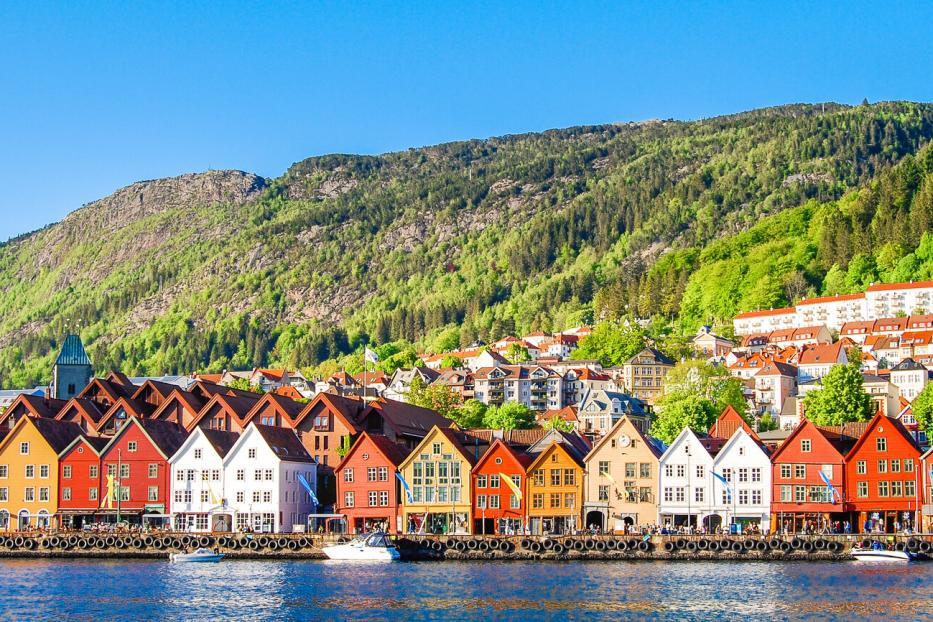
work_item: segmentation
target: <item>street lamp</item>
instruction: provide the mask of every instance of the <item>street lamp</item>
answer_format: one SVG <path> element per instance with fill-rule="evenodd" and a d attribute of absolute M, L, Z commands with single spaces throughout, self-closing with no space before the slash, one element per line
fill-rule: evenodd
<path fill-rule="evenodd" d="M 691 526 L 692 518 L 690 481 L 691 483 L 690 465 L 690 456 L 691 456 L 689 443 L 685 447 L 685 451 L 687 458 L 686 475 L 687 479 L 686 492 L 687 508 L 688 512 L 687 517 L 687 525 L 688 531 Z"/>

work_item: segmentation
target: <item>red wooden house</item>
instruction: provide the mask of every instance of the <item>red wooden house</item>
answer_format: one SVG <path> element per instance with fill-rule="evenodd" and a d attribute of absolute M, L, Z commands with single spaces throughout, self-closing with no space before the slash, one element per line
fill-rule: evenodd
<path fill-rule="evenodd" d="M 217 393 L 205 404 L 196 417 L 185 427 L 189 431 L 196 427 L 239 433 L 243 433 L 246 427 L 245 418 L 247 414 L 257 402 L 256 398 L 247 397 Z"/>
<path fill-rule="evenodd" d="M 210 398 L 206 399 L 200 395 L 177 388 L 175 388 L 161 403 L 153 413 L 150 418 L 159 420 L 170 421 L 189 429 Z"/>
<path fill-rule="evenodd" d="M 922 500 L 923 504 L 921 508 L 922 516 L 921 532 L 930 533 L 933 529 L 933 447 L 924 453 L 921 458 L 921 462 L 922 466 L 920 475 L 920 479 L 922 491 Z"/>
<path fill-rule="evenodd" d="M 245 418 L 246 425 L 253 421 L 259 424 L 274 427 L 283 427 L 294 430 L 295 421 L 306 405 L 284 396 L 273 393 L 266 393 L 257 401 L 247 414 Z"/>
<path fill-rule="evenodd" d="M 100 405 L 91 399 L 75 397 L 69 400 L 56 416 L 56 419 L 63 421 L 69 421 L 78 424 L 81 428 L 83 433 L 90 436 L 99 436 L 98 431 L 99 424 L 105 414 Z"/>
<path fill-rule="evenodd" d="M 381 435 L 371 435 L 365 432 L 355 442 L 349 452 L 335 469 L 337 484 L 337 498 L 335 512 L 346 515 L 349 533 L 364 533 L 378 528 L 394 534 L 400 533 L 400 515 L 399 508 L 403 500 L 400 496 L 404 494 L 397 477 L 398 467 L 409 453 L 408 449 Z"/>
<path fill-rule="evenodd" d="M 79 528 L 86 523 L 91 521 L 100 509 L 100 454 L 110 439 L 99 437 L 77 436 L 59 455 L 59 475 L 58 504 L 62 527 Z"/>
<path fill-rule="evenodd" d="M 119 430 L 101 453 L 101 480 L 100 484 L 101 514 L 115 516 L 119 507 L 121 518 L 139 524 L 144 514 L 165 515 L 169 514 L 170 468 L 168 460 L 182 444 L 187 436 L 187 432 L 175 423 L 131 417 Z M 115 479 L 113 503 L 106 503 L 108 489 L 108 474 Z"/>
<path fill-rule="evenodd" d="M 848 482 L 847 498 L 853 511 L 857 513 L 857 526 L 861 532 L 877 531 L 890 533 L 895 531 L 898 524 L 904 529 L 919 526 L 920 520 L 921 494 L 920 451 L 911 435 L 898 420 L 879 413 L 872 419 L 864 433 L 846 457 L 846 475 Z"/>
<path fill-rule="evenodd" d="M 527 520 L 526 511 L 526 496 L 527 488 L 525 476 L 528 467 L 533 460 L 532 456 L 509 447 L 502 439 L 496 439 L 472 469 L 471 497 L 474 534 L 514 534 L 523 532 Z M 506 482 L 505 478 L 510 478 L 515 486 L 522 492 L 519 496 Z"/>
<path fill-rule="evenodd" d="M 0 416 L 0 430 L 7 431 L 12 429 L 21 416 L 25 416 L 49 418 L 54 418 L 66 402 L 61 400 L 39 396 L 22 394 L 18 396 Z"/>
<path fill-rule="evenodd" d="M 865 430 L 867 424 L 861 423 L 822 427 L 804 419 L 772 456 L 772 531 L 780 530 L 798 532 L 809 526 L 821 529 L 829 523 L 853 521 L 847 501 L 852 495 L 846 475 L 845 457 Z M 822 471 L 837 493 L 832 494 L 821 476 Z"/>
<path fill-rule="evenodd" d="M 135 417 L 140 419 L 147 418 L 154 412 L 155 408 L 152 404 L 126 397 L 121 397 L 108 409 L 97 425 L 97 435 L 112 437 L 125 425 L 128 420 Z"/>

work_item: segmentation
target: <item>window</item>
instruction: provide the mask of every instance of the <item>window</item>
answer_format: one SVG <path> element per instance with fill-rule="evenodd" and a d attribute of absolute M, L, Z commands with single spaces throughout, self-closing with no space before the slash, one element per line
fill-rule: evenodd
<path fill-rule="evenodd" d="M 377 491 L 369 491 L 368 496 L 369 507 L 373 507 L 377 506 L 378 502 L 378 495 Z"/>
<path fill-rule="evenodd" d="M 904 486 L 904 497 L 915 497 L 916 493 L 915 480 L 906 480 L 903 482 Z"/>
<path fill-rule="evenodd" d="M 116 477 L 117 471 L 116 473 L 117 465 L 113 463 L 111 463 L 107 465 L 107 475 L 110 476 Z"/>
<path fill-rule="evenodd" d="M 666 465 L 665 466 L 665 476 L 668 477 L 673 477 L 673 465 L 669 464 L 668 464 Z"/>
<path fill-rule="evenodd" d="M 892 481 L 890 484 L 890 497 L 901 497 L 903 493 L 903 488 L 902 481 Z"/>
<path fill-rule="evenodd" d="M 738 468 L 738 483 L 744 483 L 748 482 L 748 468 Z"/>
<path fill-rule="evenodd" d="M 796 479 L 806 479 L 806 464 L 794 464 L 795 476 Z"/>
<path fill-rule="evenodd" d="M 610 469 L 610 461 L 598 461 L 598 474 L 601 476 L 608 474 Z"/>
<path fill-rule="evenodd" d="M 801 452 L 810 453 L 812 448 L 812 443 L 810 439 L 801 439 Z"/>
<path fill-rule="evenodd" d="M 149 486 L 148 489 L 147 500 L 151 502 L 158 501 L 159 499 L 159 486 Z"/>
<path fill-rule="evenodd" d="M 749 490 L 738 490 L 738 505 L 748 505 L 749 494 Z"/>
<path fill-rule="evenodd" d="M 32 487 L 28 487 L 24 489 L 24 501 L 31 502 L 35 500 L 35 489 Z"/>
<path fill-rule="evenodd" d="M 700 503 L 704 502 L 705 496 L 705 489 L 700 487 L 694 489 L 695 497 L 694 501 Z"/>
<path fill-rule="evenodd" d="M 687 490 L 683 487 L 676 487 L 675 490 L 675 501 L 679 503 L 685 502 L 686 496 L 685 492 Z"/>
<path fill-rule="evenodd" d="M 28 455 L 29 453 L 30 446 L 29 442 L 21 442 L 20 445 L 20 455 Z"/>
<path fill-rule="evenodd" d="M 129 453 L 133 453 L 137 452 L 138 446 L 138 445 L 137 441 L 129 441 L 127 444 L 127 449 Z M 197 455 L 195 456 L 198 457 Z M 196 453 L 197 454 L 197 450 Z"/>
<path fill-rule="evenodd" d="M 47 479 L 48 479 L 49 475 L 49 465 L 40 465 L 40 478 Z"/>
<path fill-rule="evenodd" d="M 120 478 L 130 478 L 130 464 L 120 464 Z"/>
<path fill-rule="evenodd" d="M 892 459 L 890 462 L 890 472 L 895 473 L 899 473 L 901 470 L 901 461 L 898 459 Z"/>
<path fill-rule="evenodd" d="M 913 459 L 904 458 L 903 463 L 903 467 L 904 472 L 914 472 L 914 464 Z"/>
<path fill-rule="evenodd" d="M 477 507 L 480 509 L 486 509 L 488 506 L 487 501 L 487 497 L 484 493 L 480 495 L 477 495 Z"/>
<path fill-rule="evenodd" d="M 516 495 L 512 494 L 511 496 L 510 494 L 510 509 L 519 509 L 520 507 L 520 502 Z"/>
<path fill-rule="evenodd" d="M 98 478 L 99 469 L 98 465 L 89 465 L 89 478 L 94 479 Z"/>
<path fill-rule="evenodd" d="M 805 486 L 794 486 L 795 502 L 801 503 L 806 502 L 807 496 L 807 490 Z"/>
<path fill-rule="evenodd" d="M 561 469 L 551 469 L 550 476 L 551 486 L 561 486 Z"/>
<path fill-rule="evenodd" d="M 543 493 L 536 493 L 532 495 L 532 507 L 535 509 L 544 509 L 544 497 Z"/>
<path fill-rule="evenodd" d="M 388 491 L 379 491 L 379 506 L 388 506 L 389 502 Z"/>
<path fill-rule="evenodd" d="M 329 416 L 327 413 L 316 416 L 313 423 L 314 429 L 318 430 L 327 431 L 329 428 Z"/>
<path fill-rule="evenodd" d="M 72 491 L 70 487 L 63 487 L 62 490 L 62 499 L 65 501 L 70 501 L 72 498 Z M 0 490 L 4 491 L 7 489 L 0 489 Z M 4 501 L 7 499 L 3 499 Z"/>
<path fill-rule="evenodd" d="M 202 459 L 202 449 L 198 448 L 194 450 L 194 459 L 198 460 Z"/>
<path fill-rule="evenodd" d="M 383 482 L 388 481 L 388 467 L 378 467 L 378 481 Z"/>
<path fill-rule="evenodd" d="M 639 463 L 639 478 L 651 478 L 651 471 L 652 471 L 650 463 Z"/>
<path fill-rule="evenodd" d="M 856 473 L 862 475 L 867 473 L 867 460 L 859 460 L 856 464 Z"/>
<path fill-rule="evenodd" d="M 487 488 L 487 476 L 484 474 L 477 475 L 476 486 L 478 488 Z M 536 476 L 539 471 L 536 471 Z"/>
<path fill-rule="evenodd" d="M 681 478 L 685 477 L 686 473 L 685 469 L 685 465 L 681 464 L 675 466 L 677 466 L 677 477 Z"/>
<path fill-rule="evenodd" d="M 575 493 L 566 493 L 564 500 L 566 509 L 575 509 Z"/>
<path fill-rule="evenodd" d="M 88 496 L 89 500 L 97 500 L 98 498 L 98 490 L 95 486 L 95 488 L 90 488 L 88 492 Z"/>
<path fill-rule="evenodd" d="M 70 465 L 64 465 L 63 468 L 62 475 L 63 479 L 70 479 L 72 476 L 72 466 Z"/>
<path fill-rule="evenodd" d="M 559 509 L 561 506 L 561 493 L 550 493 L 550 508 L 555 509 Z"/>
<path fill-rule="evenodd" d="M 786 479 L 791 478 L 792 470 L 792 465 L 788 464 L 780 464 L 780 474 L 781 478 Z"/>
<path fill-rule="evenodd" d="M 673 492 L 673 488 L 669 487 L 665 487 L 663 491 L 663 495 L 664 501 L 669 503 L 672 502 L 674 497 Z"/>
<path fill-rule="evenodd" d="M 632 462 L 627 462 L 629 463 L 625 463 L 625 477 L 630 479 L 635 477 L 636 467 L 636 463 Z"/>
<path fill-rule="evenodd" d="M 353 468 L 344 468 L 344 481 L 348 483 L 352 483 L 354 481 L 354 477 Z"/>
<path fill-rule="evenodd" d="M 117 488 L 118 492 L 119 499 L 122 501 L 130 501 L 130 486 L 121 486 Z M 190 491 L 186 491 L 186 501 L 190 502 L 191 495 Z"/>
<path fill-rule="evenodd" d="M 213 469 L 211 472 L 211 479 L 214 481 L 219 481 L 220 479 L 220 470 L 218 469 Z"/>
<path fill-rule="evenodd" d="M 256 457 L 256 450 L 255 448 L 252 448 L 248 449 L 248 458 L 251 459 L 255 459 Z"/>
<path fill-rule="evenodd" d="M 877 437 L 876 440 L 876 451 L 881 452 L 886 452 L 887 448 L 886 437 Z"/>
<path fill-rule="evenodd" d="M 28 478 L 34 478 L 35 476 L 35 469 L 34 465 L 25 465 L 25 477 Z"/>
<path fill-rule="evenodd" d="M 259 491 L 253 491 L 252 496 L 252 502 L 255 503 L 259 503 L 261 500 L 261 492 Z"/>
<path fill-rule="evenodd" d="M 236 480 L 239 481 L 245 481 L 245 469 L 238 469 L 236 472 Z"/>
<path fill-rule="evenodd" d="M 782 485 L 780 489 L 780 498 L 782 502 L 791 502 L 793 499 L 793 495 L 792 491 L 793 487 L 789 485 Z"/>
<path fill-rule="evenodd" d="M 887 471 L 887 461 L 882 459 L 883 460 L 878 460 L 877 465 L 877 472 L 880 473 L 886 473 Z"/>
<path fill-rule="evenodd" d="M 264 473 L 265 475 L 265 480 L 268 481 L 273 481 L 274 479 L 274 469 L 265 469 Z"/>
<path fill-rule="evenodd" d="M 494 489 L 499 489 L 501 486 L 500 475 L 489 475 L 489 488 Z M 443 483 L 445 482 L 440 482 Z"/>
<path fill-rule="evenodd" d="M 241 504 L 245 502 L 245 495 L 244 491 L 238 491 L 236 494 L 236 499 L 237 503 L 241 503 Z"/>
<path fill-rule="evenodd" d="M 500 495 L 489 495 L 489 509 L 500 509 L 500 503 L 501 499 Z"/>
<path fill-rule="evenodd" d="M 435 456 L 442 453 L 442 444 L 440 443 L 433 443 L 432 446 L 432 452 Z"/>
<path fill-rule="evenodd" d="M 8 488 L 4 487 L 3 487 L 1 488 L 0 489 L 0 502 L 7 502 L 8 500 Z M 68 489 L 69 491 L 70 493 L 70 489 Z"/>
<path fill-rule="evenodd" d="M 39 502 L 45 502 L 49 501 L 49 487 L 39 487 Z"/>
<path fill-rule="evenodd" d="M 148 475 L 149 479 L 154 479 L 158 477 L 158 463 L 150 463 L 148 466 Z"/>
<path fill-rule="evenodd" d="M 564 469 L 564 486 L 571 486 L 575 485 L 575 473 L 574 469 Z M 634 471 L 633 476 L 634 478 Z"/>
<path fill-rule="evenodd" d="M 696 477 L 699 479 L 704 479 L 705 477 L 705 467 L 702 465 L 697 465 L 696 468 Z"/>
<path fill-rule="evenodd" d="M 760 482 L 762 473 L 761 472 L 761 468 L 751 468 L 751 482 Z"/>
<path fill-rule="evenodd" d="M 878 497 L 889 497 L 889 486 L 888 482 L 884 481 L 880 481 L 877 483 L 878 489 Z"/>
<path fill-rule="evenodd" d="M 350 508 L 354 507 L 354 491 L 346 491 L 344 497 L 344 506 Z"/>
<path fill-rule="evenodd" d="M 609 485 L 598 485 L 598 501 L 609 501 Z"/>

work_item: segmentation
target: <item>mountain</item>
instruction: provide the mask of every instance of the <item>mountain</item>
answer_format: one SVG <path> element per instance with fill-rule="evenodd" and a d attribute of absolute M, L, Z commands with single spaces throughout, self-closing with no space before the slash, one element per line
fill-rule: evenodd
<path fill-rule="evenodd" d="M 366 337 L 378 343 L 404 339 L 438 347 L 525 330 L 562 328 L 565 324 L 628 313 L 679 317 L 678 329 L 689 330 L 700 322 L 723 321 L 739 309 L 783 303 L 806 292 L 823 292 L 825 280 L 845 289 L 851 262 L 871 259 L 880 278 L 876 252 L 891 242 L 881 230 L 890 225 L 902 232 L 884 257 L 896 263 L 921 246 L 917 227 L 908 221 L 916 195 L 929 186 L 933 105 L 900 102 L 850 107 L 836 104 L 792 105 L 697 121 L 654 121 L 582 127 L 445 144 L 376 156 L 328 155 L 298 162 L 279 178 L 268 180 L 240 171 L 214 171 L 134 184 L 72 213 L 61 222 L 2 245 L 0 255 L 0 382 L 9 387 L 47 380 L 50 361 L 67 327 L 78 327 L 97 368 L 119 367 L 130 373 L 171 373 L 279 363 L 306 366 L 354 350 Z"/>

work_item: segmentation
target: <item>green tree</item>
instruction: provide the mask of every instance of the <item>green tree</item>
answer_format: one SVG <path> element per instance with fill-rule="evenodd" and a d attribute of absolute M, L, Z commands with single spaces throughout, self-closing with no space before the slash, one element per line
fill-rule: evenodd
<path fill-rule="evenodd" d="M 437 382 L 425 385 L 420 376 L 415 376 L 411 384 L 406 398 L 409 403 L 436 411 L 445 418 L 452 419 L 455 412 L 462 404 L 461 396 L 453 391 L 450 387 L 445 384 Z"/>
<path fill-rule="evenodd" d="M 565 420 L 556 415 L 543 423 L 542 427 L 549 430 L 556 430 L 564 432 L 572 432 L 575 427 L 573 423 Z"/>
<path fill-rule="evenodd" d="M 226 385 L 232 388 L 245 391 L 249 391 L 261 394 L 263 391 L 260 386 L 251 384 L 247 378 L 235 378 Z"/>
<path fill-rule="evenodd" d="M 442 357 L 441 364 L 441 368 L 461 369 L 463 366 L 463 362 L 460 358 L 449 355 Z"/>
<path fill-rule="evenodd" d="M 596 325 L 591 334 L 581 340 L 574 354 L 575 359 L 598 359 L 603 366 L 612 366 L 619 365 L 639 352 L 645 347 L 645 331 L 634 322 L 616 321 L 607 321 Z"/>
<path fill-rule="evenodd" d="M 531 359 L 527 348 L 519 343 L 511 343 L 506 350 L 505 358 L 512 364 L 519 364 L 529 362 Z"/>
<path fill-rule="evenodd" d="M 766 413 L 759 418 L 758 423 L 758 432 L 764 432 L 778 429 L 778 423 L 770 414 Z"/>
<path fill-rule="evenodd" d="M 933 437 L 933 383 L 928 383 L 912 402 L 912 413 L 916 420 L 919 427 L 927 433 L 928 438 Z"/>
<path fill-rule="evenodd" d="M 863 389 L 863 377 L 859 369 L 859 363 L 855 361 L 845 365 L 834 365 L 822 380 L 820 389 L 810 391 L 804 395 L 804 414 L 807 419 L 818 425 L 840 425 L 847 422 L 868 421 L 875 413 L 872 399 Z"/>
<path fill-rule="evenodd" d="M 523 404 L 516 402 L 506 402 L 497 407 L 492 407 L 487 410 L 484 419 L 484 424 L 487 428 L 508 430 L 519 429 L 527 429 L 535 426 L 535 415 L 528 407 Z"/>
<path fill-rule="evenodd" d="M 484 403 L 474 399 L 469 399 L 451 413 L 450 418 L 462 429 L 473 429 L 483 427 L 485 418 L 488 408 Z"/>
<path fill-rule="evenodd" d="M 698 433 L 707 431 L 719 414 L 711 401 L 702 397 L 694 392 L 678 390 L 671 393 L 666 394 L 660 398 L 658 412 L 651 426 L 651 434 L 666 443 L 671 443 L 687 426 Z"/>

